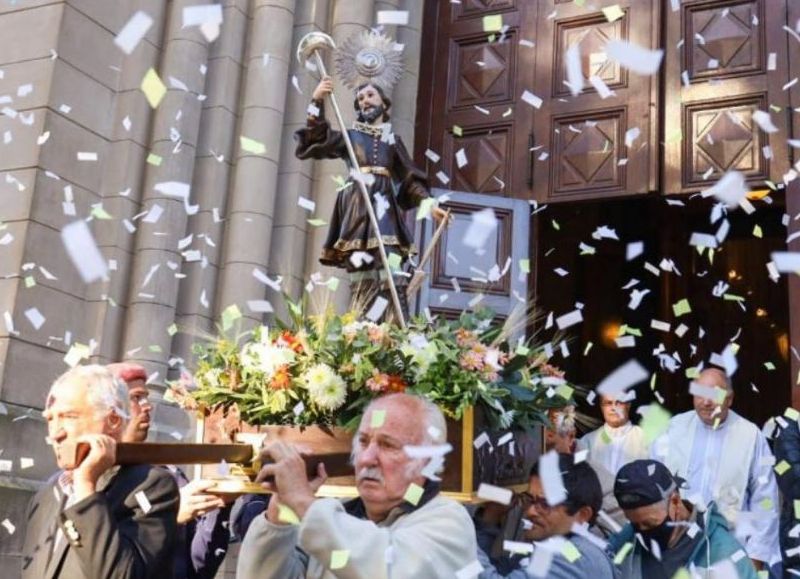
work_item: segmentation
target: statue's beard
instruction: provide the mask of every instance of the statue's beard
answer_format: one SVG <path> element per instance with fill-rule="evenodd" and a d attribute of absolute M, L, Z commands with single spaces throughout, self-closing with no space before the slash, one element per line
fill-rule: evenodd
<path fill-rule="evenodd" d="M 377 119 L 381 118 L 382 119 L 385 112 L 385 107 L 381 104 L 379 105 L 375 105 L 361 111 L 360 112 L 361 121 L 370 124 L 374 123 Z"/>

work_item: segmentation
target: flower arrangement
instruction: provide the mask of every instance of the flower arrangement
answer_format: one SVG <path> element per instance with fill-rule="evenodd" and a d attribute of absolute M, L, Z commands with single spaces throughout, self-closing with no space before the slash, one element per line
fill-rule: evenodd
<path fill-rule="evenodd" d="M 193 390 L 181 384 L 173 385 L 169 397 L 186 408 L 229 410 L 235 405 L 243 420 L 249 424 L 336 425 L 354 429 L 365 406 L 376 396 L 394 392 L 412 392 L 428 397 L 448 415 L 458 420 L 469 406 L 481 406 L 492 427 L 529 429 L 538 424 L 548 424 L 547 409 L 565 406 L 574 391 L 560 370 L 548 363 L 547 347 L 519 340 L 513 345 L 507 341 L 508 326 L 492 327 L 493 313 L 489 310 L 466 312 L 454 321 L 438 318 L 430 322 L 420 318 L 412 319 L 405 330 L 393 325 L 357 320 L 355 314 L 304 316 L 301 306 L 289 302 L 290 324 L 279 323 L 273 328 L 262 326 L 232 338 L 224 332 L 207 342 L 194 345 L 197 362 Z"/>

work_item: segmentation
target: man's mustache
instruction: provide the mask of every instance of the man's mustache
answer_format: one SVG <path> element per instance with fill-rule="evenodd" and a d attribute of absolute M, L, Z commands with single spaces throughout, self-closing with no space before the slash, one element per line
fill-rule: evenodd
<path fill-rule="evenodd" d="M 382 484 L 384 481 L 384 479 L 380 469 L 376 467 L 363 467 L 356 475 L 356 482 L 359 482 L 364 479 L 373 479 L 377 481 Z"/>

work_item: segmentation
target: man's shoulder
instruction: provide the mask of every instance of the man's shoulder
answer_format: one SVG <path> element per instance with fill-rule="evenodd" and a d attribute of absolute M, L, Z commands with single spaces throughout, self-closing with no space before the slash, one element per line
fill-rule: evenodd
<path fill-rule="evenodd" d="M 143 464 L 141 465 L 131 465 L 122 467 L 109 485 L 109 489 L 117 493 L 128 494 L 134 494 L 140 491 L 178 495 L 178 485 L 172 473 L 163 467 Z"/>
<path fill-rule="evenodd" d="M 423 518 L 427 520 L 430 519 L 446 524 L 457 526 L 461 526 L 465 525 L 472 527 L 473 523 L 469 513 L 465 507 L 461 503 L 439 494 L 401 519 L 405 518 L 409 521 Z"/>

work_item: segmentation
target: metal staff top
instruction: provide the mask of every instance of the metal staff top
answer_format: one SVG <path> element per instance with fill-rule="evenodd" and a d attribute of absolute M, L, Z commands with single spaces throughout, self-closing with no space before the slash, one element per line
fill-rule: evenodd
<path fill-rule="evenodd" d="M 357 183 L 364 200 L 367 213 L 378 242 L 379 255 L 387 276 L 387 282 L 398 322 L 402 329 L 406 329 L 406 323 L 388 259 L 382 237 L 369 193 L 363 181 L 359 179 L 353 179 Z M 309 56 L 314 55 L 317 69 L 323 77 L 327 75 L 324 63 L 319 52 L 321 48 L 335 48 L 335 43 L 330 36 L 317 32 L 312 32 L 303 37 L 299 43 L 297 55 L 299 61 L 304 64 Z M 360 172 L 360 167 L 340 110 L 335 95 L 331 92 L 329 96 L 345 143 L 352 169 L 357 173 Z"/>

